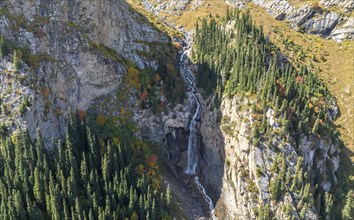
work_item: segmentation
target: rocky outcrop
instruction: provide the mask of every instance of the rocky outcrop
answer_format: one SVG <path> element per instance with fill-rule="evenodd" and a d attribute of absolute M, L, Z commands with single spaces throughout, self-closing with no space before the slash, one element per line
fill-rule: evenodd
<path fill-rule="evenodd" d="M 32 90 L 32 105 L 23 116 L 24 120 L 17 117 L 15 120 L 22 124 L 27 124 L 31 135 L 34 136 L 37 127 L 41 127 L 44 138 L 48 143 L 52 137 L 59 137 L 64 133 L 69 112 L 77 109 L 85 111 L 94 103 L 102 97 L 112 94 L 122 86 L 122 80 L 127 71 L 125 60 L 130 60 L 141 68 L 149 67 L 156 68 L 156 60 L 144 56 L 142 52 L 149 53 L 152 49 L 150 45 L 159 42 L 164 43 L 168 42 L 168 37 L 154 28 L 146 19 L 136 12 L 123 0 L 106 2 L 99 0 L 93 2 L 89 1 L 51 1 L 44 4 L 38 0 L 7 0 L 0 3 L 2 9 L 0 13 L 0 32 L 5 38 L 14 42 L 20 47 L 28 47 L 35 60 L 36 68 L 28 71 L 20 69 L 20 74 L 24 74 L 32 80 L 29 84 Z M 12 61 L 11 53 L 8 57 L 4 57 L 2 63 Z M 28 65 L 23 63 L 24 68 Z"/>
<path fill-rule="evenodd" d="M 171 12 L 169 13 L 176 12 L 183 13 L 184 10 L 185 12 L 187 5 L 192 1 L 190 0 L 168 1 L 162 0 L 151 1 L 147 0 L 143 0 L 142 3 L 144 6 L 145 10 L 149 11 L 156 15 L 158 15 L 162 12 Z"/>
<path fill-rule="evenodd" d="M 184 13 L 189 10 L 192 11 L 196 9 L 203 4 L 203 0 L 143 0 L 140 2 L 144 5 L 145 10 L 161 18 L 163 18 L 161 22 L 166 22 L 166 20 L 163 20 L 164 19 L 171 15 L 176 15 L 180 16 Z M 170 20 L 171 24 L 175 22 Z"/>
<path fill-rule="evenodd" d="M 327 7 L 336 6 L 342 7 L 343 8 L 347 10 L 353 10 L 354 8 L 354 2 L 351 0 L 321 0 L 320 3 L 321 4 Z"/>
<path fill-rule="evenodd" d="M 284 155 L 287 169 L 294 173 L 297 162 L 300 157 L 304 157 L 305 172 L 317 172 L 319 181 L 313 184 L 318 184 L 327 192 L 333 185 L 333 177 L 335 180 L 335 172 L 338 168 L 339 157 L 336 143 L 329 139 L 325 139 L 314 136 L 303 136 L 300 144 L 302 151 L 295 150 L 295 146 L 283 141 L 279 135 L 274 135 L 258 142 L 253 138 L 252 129 L 257 120 L 253 117 L 259 117 L 251 110 L 252 98 L 241 98 L 236 96 L 230 100 L 225 98 L 222 102 L 220 110 L 207 111 L 211 108 L 207 104 L 201 121 L 202 149 L 202 161 L 199 162 L 203 168 L 200 172 L 204 178 L 203 182 L 209 193 L 214 192 L 213 198 L 216 203 L 217 216 L 221 219 L 251 219 L 255 218 L 255 210 L 263 204 L 270 204 L 270 208 L 276 217 L 281 218 L 286 217 L 282 209 L 286 206 L 292 206 L 295 210 L 300 201 L 296 199 L 300 195 L 287 189 L 281 200 L 276 203 L 272 202 L 270 190 L 271 181 L 279 174 L 274 174 L 274 161 L 279 161 L 279 155 Z M 274 111 L 270 109 L 266 114 L 268 123 L 275 130 L 282 128 L 281 123 L 273 116 Z M 309 207 L 306 212 L 306 218 L 316 220 L 317 216 L 313 208 Z M 299 216 L 294 210 L 293 216 Z M 223 181 L 218 181 L 219 177 Z"/>
<path fill-rule="evenodd" d="M 304 4 L 297 6 L 292 5 L 289 0 L 274 1 L 274 0 L 269 1 L 261 0 L 231 0 L 232 3 L 239 7 L 244 7 L 247 2 L 252 2 L 264 8 L 275 18 L 279 20 L 286 20 L 290 22 L 290 25 L 293 29 L 311 34 L 315 34 L 324 37 L 328 37 L 340 42 L 345 39 L 353 39 L 352 17 L 345 16 L 345 12 L 349 12 L 354 9 L 354 5 L 353 1 L 327 0 L 323 0 L 318 3 L 308 4 Z M 332 9 L 330 9 L 334 6 L 341 9 L 341 13 Z"/>
<path fill-rule="evenodd" d="M 306 20 L 301 27 L 305 32 L 313 34 L 318 34 L 324 36 L 328 36 L 338 23 L 339 19 L 339 15 L 334 12 L 327 12 L 323 14 L 316 18 Z"/>
<path fill-rule="evenodd" d="M 332 34 L 332 38 L 337 41 L 341 41 L 343 39 L 349 39 L 353 40 L 354 38 L 354 18 L 349 18 L 342 26 L 338 27 L 334 30 Z"/>

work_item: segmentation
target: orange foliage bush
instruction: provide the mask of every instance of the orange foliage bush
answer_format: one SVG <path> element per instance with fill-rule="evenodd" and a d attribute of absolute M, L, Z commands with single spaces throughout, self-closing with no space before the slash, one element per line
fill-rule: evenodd
<path fill-rule="evenodd" d="M 38 29 L 37 27 L 34 33 L 39 39 L 41 39 L 46 36 L 46 34 L 43 29 L 38 27 Z"/>
<path fill-rule="evenodd" d="M 283 94 L 284 96 L 285 92 L 285 86 L 282 86 L 279 88 L 279 92 Z"/>
<path fill-rule="evenodd" d="M 167 64 L 166 65 L 167 71 L 170 73 L 174 73 L 172 74 L 176 73 L 176 70 L 173 64 L 169 63 Z"/>
<path fill-rule="evenodd" d="M 299 76 L 297 76 L 296 79 L 296 83 L 302 83 L 303 81 L 303 77 Z"/>
<path fill-rule="evenodd" d="M 143 92 L 140 96 L 139 99 L 140 101 L 144 101 L 148 96 L 148 91 L 147 93 L 146 87 Z"/>
<path fill-rule="evenodd" d="M 150 155 L 150 156 L 148 160 L 148 162 L 149 166 L 154 167 L 156 166 L 156 164 L 158 157 L 154 154 Z"/>
<path fill-rule="evenodd" d="M 61 116 L 62 112 L 60 108 L 59 107 L 54 110 L 56 111 L 54 111 L 56 116 L 59 117 Z"/>
<path fill-rule="evenodd" d="M 173 42 L 173 46 L 177 49 L 179 49 L 177 50 L 181 49 L 181 44 L 178 42 Z"/>
<path fill-rule="evenodd" d="M 162 101 L 160 101 L 160 107 L 162 110 L 165 106 L 165 103 Z"/>
<path fill-rule="evenodd" d="M 82 110 L 78 110 L 78 116 L 80 120 L 80 121 L 84 121 L 85 117 L 86 119 L 87 113 L 86 112 Z"/>
<path fill-rule="evenodd" d="M 47 98 L 49 94 L 49 89 L 44 87 L 41 88 L 43 89 L 41 89 L 43 97 Z"/>

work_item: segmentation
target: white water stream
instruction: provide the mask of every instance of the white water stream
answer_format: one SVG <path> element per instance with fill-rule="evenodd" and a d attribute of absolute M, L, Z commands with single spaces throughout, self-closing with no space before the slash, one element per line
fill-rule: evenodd
<path fill-rule="evenodd" d="M 188 85 L 188 91 L 195 101 L 197 106 L 197 107 L 191 121 L 189 128 L 190 132 L 188 142 L 188 150 L 187 154 L 188 158 L 187 165 L 185 172 L 186 174 L 195 175 L 194 181 L 199 190 L 203 196 L 203 198 L 208 204 L 210 215 L 210 219 L 217 220 L 213 203 L 211 199 L 207 194 L 205 189 L 199 180 L 199 178 L 196 174 L 196 169 L 198 160 L 197 153 L 197 121 L 201 113 L 201 105 L 199 100 L 196 94 L 197 92 L 194 82 L 194 78 L 189 66 L 185 61 L 187 52 L 188 52 L 187 47 L 182 55 L 180 59 L 181 71 L 184 78 Z"/>

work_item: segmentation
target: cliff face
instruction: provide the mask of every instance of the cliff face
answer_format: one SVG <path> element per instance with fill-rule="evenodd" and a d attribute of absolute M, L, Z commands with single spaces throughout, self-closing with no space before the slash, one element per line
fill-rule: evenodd
<path fill-rule="evenodd" d="M 0 32 L 7 40 L 14 42 L 21 47 L 27 47 L 32 58 L 28 64 L 22 63 L 22 67 L 17 74 L 11 66 L 12 53 L 2 59 L 1 66 L 2 71 L 24 76 L 26 84 L 18 84 L 17 88 L 26 88 L 27 95 L 31 100 L 31 106 L 23 116 L 24 120 L 14 114 L 12 118 L 3 116 L 7 122 L 14 121 L 21 125 L 27 124 L 32 135 L 35 131 L 37 126 L 41 128 L 44 137 L 48 142 L 51 137 L 58 137 L 64 133 L 69 111 L 78 109 L 84 111 L 103 96 L 111 94 L 123 86 L 122 80 L 127 71 L 126 60 L 130 60 L 141 68 L 149 67 L 156 68 L 158 60 L 142 56 L 144 52 L 149 53 L 152 49 L 149 43 L 155 44 L 168 42 L 168 37 L 156 29 L 142 16 L 129 7 L 125 1 L 118 0 L 112 1 L 52 1 L 44 3 L 38 0 L 23 1 L 19 0 L 1 1 Z M 16 97 L 14 87 L 8 96 Z M 3 77 L 2 84 L 6 83 Z"/>
<path fill-rule="evenodd" d="M 311 34 L 316 34 L 325 37 L 331 38 L 337 41 L 341 41 L 345 39 L 354 39 L 353 19 L 350 12 L 354 9 L 354 5 L 353 1 L 347 0 L 342 1 L 340 0 L 327 0 L 315 1 L 315 3 L 304 3 L 296 5 L 291 4 L 291 2 L 287 0 L 275 1 L 253 0 L 229 0 L 238 7 L 243 7 L 247 2 L 252 2 L 264 8 L 274 17 L 279 20 L 285 20 L 289 21 L 291 28 L 300 31 Z"/>
<path fill-rule="evenodd" d="M 299 216 L 304 204 L 301 198 L 302 193 L 291 189 L 291 182 L 296 181 L 297 171 L 296 165 L 299 160 L 304 160 L 303 172 L 313 175 L 315 171 L 319 181 L 314 183 L 326 191 L 330 190 L 336 182 L 335 172 L 338 168 L 339 162 L 337 143 L 326 139 L 321 139 L 315 136 L 302 136 L 301 141 L 301 151 L 296 150 L 295 146 L 283 141 L 280 135 L 275 134 L 270 137 L 264 138 L 257 144 L 252 136 L 253 126 L 256 121 L 257 114 L 251 110 L 252 98 L 247 97 L 241 98 L 236 96 L 230 100 L 225 98 L 222 103 L 219 111 L 208 111 L 211 106 L 205 106 L 205 111 L 201 120 L 201 135 L 205 152 L 199 164 L 205 185 L 212 194 L 215 201 L 217 214 L 220 219 L 233 219 L 237 218 L 244 219 L 254 218 L 258 208 L 266 204 L 270 204 L 270 211 L 279 218 L 286 218 L 286 212 L 284 208 L 289 206 L 293 216 Z M 272 181 L 283 174 L 281 172 L 288 172 L 289 182 L 285 184 L 281 194 L 281 199 L 276 203 L 272 194 Z M 267 114 L 267 121 L 274 129 L 280 131 L 282 127 L 281 123 L 273 116 L 274 112 L 270 109 Z M 304 211 L 307 219 L 317 219 L 317 214 L 311 204 Z M 281 166 L 281 160 L 286 162 Z"/>

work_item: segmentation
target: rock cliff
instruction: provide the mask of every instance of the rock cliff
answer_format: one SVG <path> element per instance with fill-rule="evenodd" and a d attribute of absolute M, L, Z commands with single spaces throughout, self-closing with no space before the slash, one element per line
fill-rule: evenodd
<path fill-rule="evenodd" d="M 337 41 L 341 41 L 345 39 L 354 39 L 354 32 L 351 12 L 354 8 L 354 4 L 353 1 L 347 0 L 343 1 L 337 0 L 327 0 L 315 1 L 311 3 L 291 4 L 293 3 L 287 0 L 275 1 L 253 0 L 230 0 L 231 3 L 239 7 L 244 7 L 247 2 L 252 2 L 264 8 L 274 17 L 279 20 L 286 20 L 290 22 L 291 28 L 300 31 L 311 34 L 316 34 L 325 37 L 331 38 Z"/>
<path fill-rule="evenodd" d="M 237 218 L 244 219 L 255 218 L 255 213 L 260 211 L 257 208 L 265 204 L 270 204 L 270 211 L 279 218 L 286 218 L 284 207 L 289 207 L 294 216 L 300 216 L 299 205 L 300 192 L 291 191 L 290 186 L 285 186 L 281 201 L 276 204 L 271 197 L 271 182 L 280 174 L 274 171 L 275 166 L 281 166 L 280 157 L 285 157 L 281 159 L 286 163 L 279 173 L 284 172 L 284 166 L 291 176 L 296 175 L 296 166 L 299 159 L 304 161 L 304 173 L 319 172 L 315 175 L 322 176 L 316 184 L 328 191 L 336 182 L 335 172 L 338 168 L 339 162 L 337 143 L 329 139 L 320 139 L 314 136 L 303 136 L 300 143 L 302 151 L 298 151 L 289 143 L 283 141 L 280 135 L 275 135 L 262 139 L 258 144 L 252 136 L 252 129 L 256 116 L 251 107 L 253 98 L 236 96 L 230 100 L 224 97 L 220 110 L 207 111 L 211 108 L 206 104 L 201 122 L 201 131 L 203 150 L 204 154 L 200 163 L 202 173 L 207 190 L 214 193 L 217 214 L 220 219 L 233 219 Z M 279 131 L 282 127 L 281 123 L 274 118 L 272 110 L 268 110 L 267 117 L 268 123 Z M 307 219 L 317 219 L 318 217 L 312 206 L 307 208 L 305 215 Z"/>
<path fill-rule="evenodd" d="M 125 1 L 120 0 L 108 1 L 51 1 L 47 3 L 37 0 L 24 1 L 18 0 L 6 0 L 0 2 L 0 33 L 8 40 L 22 48 L 27 48 L 30 59 L 22 63 L 22 68 L 17 72 L 11 67 L 12 53 L 5 57 L 1 63 L 2 72 L 9 72 L 13 75 L 24 75 L 26 85 L 18 85 L 17 89 L 24 86 L 31 101 L 31 106 L 23 115 L 24 120 L 13 114 L 13 119 L 6 117 L 8 123 L 15 121 L 19 124 L 27 124 L 33 136 L 38 125 L 42 130 L 44 139 L 48 142 L 51 137 L 60 137 L 64 132 L 69 112 L 77 109 L 85 111 L 94 103 L 104 96 L 112 94 L 124 85 L 122 81 L 127 72 L 126 60 L 129 60 L 141 68 L 157 68 L 157 59 L 143 56 L 152 51 L 152 45 L 165 44 L 169 41 L 168 37 L 149 23 L 147 19 L 132 9 Z M 9 93 L 2 96 L 16 96 L 14 87 Z M 6 77 L 2 77 L 2 84 L 6 87 Z"/>

